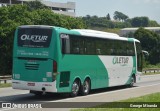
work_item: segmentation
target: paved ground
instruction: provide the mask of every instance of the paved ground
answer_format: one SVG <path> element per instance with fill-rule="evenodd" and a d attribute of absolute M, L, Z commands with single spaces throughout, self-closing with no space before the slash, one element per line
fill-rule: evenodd
<path fill-rule="evenodd" d="M 0 101 L 5 101 L 19 103 L 41 103 L 43 107 L 51 107 L 49 106 L 56 107 L 61 107 L 61 108 L 55 109 L 57 108 L 51 109 L 44 109 L 47 110 L 57 110 L 59 111 L 64 110 L 68 111 L 71 109 L 69 108 L 63 108 L 62 107 L 66 107 L 66 103 L 65 105 L 64 102 L 75 102 L 70 104 L 68 105 L 71 105 L 67 107 L 73 107 L 74 103 L 77 102 L 81 102 L 81 105 L 87 106 L 91 105 L 92 106 L 94 104 L 87 104 L 83 102 L 96 102 L 96 104 L 98 104 L 97 102 L 110 102 L 127 99 L 129 98 L 136 97 L 140 96 L 157 92 L 160 92 L 160 75 L 155 75 L 153 76 L 143 76 L 140 83 L 135 84 L 135 87 L 131 88 L 121 87 L 107 88 L 98 90 L 94 90 L 90 92 L 92 93 L 86 96 L 80 96 L 73 98 L 69 98 L 65 96 L 58 94 L 49 95 L 41 97 L 36 97 L 32 94 L 29 94 L 28 91 L 18 90 L 17 90 L 10 88 L 1 88 L 0 91 Z M 22 109 L 12 109 L 12 111 L 15 111 L 20 110 Z M 9 109 L 0 109 L 0 110 L 4 111 Z M 60 103 L 56 104 L 58 103 L 56 102 L 62 102 Z M 32 109 L 35 110 L 37 109 Z"/>

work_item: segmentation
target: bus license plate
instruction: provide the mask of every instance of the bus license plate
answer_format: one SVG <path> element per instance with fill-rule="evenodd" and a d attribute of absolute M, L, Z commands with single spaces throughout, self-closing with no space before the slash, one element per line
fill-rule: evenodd
<path fill-rule="evenodd" d="M 31 86 L 35 86 L 35 83 L 29 83 L 26 85 Z"/>

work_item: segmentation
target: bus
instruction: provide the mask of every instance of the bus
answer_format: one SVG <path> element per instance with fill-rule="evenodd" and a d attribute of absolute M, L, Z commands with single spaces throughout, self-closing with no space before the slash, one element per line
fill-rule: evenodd
<path fill-rule="evenodd" d="M 39 25 L 25 25 L 17 27 L 14 37 L 13 60 L 13 66 L 12 87 L 15 89 L 19 89 L 28 90 L 32 93 L 39 95 L 50 92 L 53 93 L 69 93 L 73 97 L 77 96 L 78 94 L 85 95 L 89 94 L 90 90 L 94 89 L 111 87 L 116 86 L 124 85 L 133 86 L 135 82 L 139 81 L 142 70 L 142 53 L 141 46 L 139 41 L 133 38 L 120 37 L 119 35 L 112 33 L 98 31 L 86 29 L 72 29 L 70 30 L 65 28 L 53 26 Z"/>

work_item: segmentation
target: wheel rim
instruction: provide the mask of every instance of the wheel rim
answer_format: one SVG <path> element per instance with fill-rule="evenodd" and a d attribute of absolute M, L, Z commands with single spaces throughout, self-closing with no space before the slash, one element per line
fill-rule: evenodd
<path fill-rule="evenodd" d="M 72 91 L 74 94 L 78 93 L 79 89 L 79 84 L 78 86 L 77 82 L 74 82 L 72 87 Z"/>
<path fill-rule="evenodd" d="M 85 81 L 83 87 L 84 87 L 84 91 L 86 94 L 89 90 L 89 82 L 87 81 Z"/>

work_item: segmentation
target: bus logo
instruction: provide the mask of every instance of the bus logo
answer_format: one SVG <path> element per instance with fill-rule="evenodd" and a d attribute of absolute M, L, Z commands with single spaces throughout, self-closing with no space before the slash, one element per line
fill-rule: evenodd
<path fill-rule="evenodd" d="M 61 34 L 60 37 L 63 38 L 69 39 L 69 35 L 67 34 Z"/>
<path fill-rule="evenodd" d="M 126 66 L 128 64 L 129 58 L 130 57 L 114 57 L 112 61 L 112 62 L 115 66 L 115 64 L 120 64 L 122 66 Z"/>
<path fill-rule="evenodd" d="M 48 37 L 49 36 L 37 35 L 28 35 L 25 34 L 21 35 L 21 40 L 29 40 L 35 42 L 46 42 Z"/>

